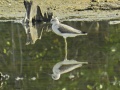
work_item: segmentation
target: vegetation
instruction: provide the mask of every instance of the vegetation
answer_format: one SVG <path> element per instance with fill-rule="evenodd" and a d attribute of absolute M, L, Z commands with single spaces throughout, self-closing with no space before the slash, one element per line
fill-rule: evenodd
<path fill-rule="evenodd" d="M 120 59 L 119 61 L 120 55 L 120 46 L 120 39 L 119 32 L 120 28 L 119 25 L 112 25 L 110 26 L 107 21 L 104 21 L 100 22 L 85 22 L 84 25 L 79 22 L 63 22 L 65 23 L 73 25 L 78 25 L 81 29 L 86 28 L 87 32 L 89 33 L 88 36 L 81 36 L 73 38 L 69 38 L 67 39 L 68 43 L 68 59 L 75 59 L 79 61 L 87 61 L 89 64 L 82 67 L 81 68 L 74 71 L 72 73 L 75 77 L 71 79 L 69 77 L 69 73 L 65 74 L 64 73 L 58 81 L 53 81 L 50 75 L 47 75 L 52 73 L 52 67 L 58 62 L 64 59 L 64 41 L 62 37 L 58 36 L 50 31 L 50 27 L 48 30 L 44 29 L 43 33 L 42 38 L 41 40 L 38 40 L 33 44 L 26 45 L 26 34 L 22 25 L 11 22 L 0 23 L 0 34 L 1 32 L 0 41 L 0 70 L 3 74 L 7 74 L 11 77 L 7 80 L 0 81 L 4 83 L 3 84 L 1 88 L 3 90 L 9 90 L 7 89 L 14 90 L 18 89 L 23 90 L 41 90 L 39 89 L 46 90 L 109 90 L 119 90 L 120 86 Z M 24 79 L 22 80 L 14 80 L 18 77 L 22 77 Z M 92 25 L 96 25 L 96 28 L 95 26 L 93 27 Z M 36 29 L 39 31 L 40 33 L 40 29 Z M 49 29 L 50 32 L 48 32 Z M 86 27 L 87 24 L 87 29 Z"/>

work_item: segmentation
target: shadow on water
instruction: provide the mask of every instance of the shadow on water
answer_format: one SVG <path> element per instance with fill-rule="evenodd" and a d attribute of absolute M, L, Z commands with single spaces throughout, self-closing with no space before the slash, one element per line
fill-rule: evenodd
<path fill-rule="evenodd" d="M 81 31 L 88 32 L 88 36 L 78 36 L 74 38 L 67 38 L 68 46 L 68 51 L 67 55 L 69 60 L 74 59 L 81 62 L 88 62 L 88 65 L 86 65 L 73 71 L 70 73 L 63 74 L 59 80 L 58 81 L 54 81 L 49 74 L 53 73 L 52 72 L 52 69 L 55 64 L 63 60 L 65 55 L 64 48 L 64 41 L 63 37 L 58 36 L 52 32 L 51 31 L 51 24 L 47 23 L 43 23 L 34 25 L 28 25 L 25 26 L 19 23 L 9 22 L 4 22 L 0 23 L 0 34 L 1 32 L 0 39 L 0 73 L 1 71 L 0 80 L 0 86 L 1 90 L 41 90 L 39 89 L 46 90 L 101 90 L 99 89 L 106 90 L 119 90 L 120 86 L 120 46 L 120 34 L 120 26 L 119 24 L 113 25 L 109 25 L 108 21 L 90 22 L 86 22 L 64 21 L 63 23 L 67 24 L 77 29 L 80 29 Z M 4 75 L 9 75 L 9 79 L 7 76 Z"/>

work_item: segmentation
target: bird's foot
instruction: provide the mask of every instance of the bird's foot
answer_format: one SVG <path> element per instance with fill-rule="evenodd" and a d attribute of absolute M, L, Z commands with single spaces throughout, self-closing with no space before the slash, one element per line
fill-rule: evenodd
<path fill-rule="evenodd" d="M 69 61 L 66 57 L 64 60 L 65 61 Z"/>

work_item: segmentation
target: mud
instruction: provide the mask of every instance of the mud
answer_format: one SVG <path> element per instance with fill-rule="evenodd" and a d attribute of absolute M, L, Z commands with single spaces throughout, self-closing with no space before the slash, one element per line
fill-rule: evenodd
<path fill-rule="evenodd" d="M 120 1 L 106 2 L 91 2 L 88 0 L 83 0 L 85 1 L 79 0 L 55 0 L 53 3 L 53 0 L 41 0 L 41 2 L 38 0 L 33 0 L 35 3 L 36 4 L 40 6 L 43 13 L 47 11 L 48 7 L 53 13 L 55 17 L 56 16 L 60 18 L 58 19 L 71 20 L 88 21 L 101 20 L 118 19 L 120 19 Z M 6 19 L 23 19 L 25 15 L 25 8 L 23 2 L 23 0 L 18 0 L 20 1 L 14 0 L 1 0 L 0 5 L 0 18 L 1 20 Z"/>

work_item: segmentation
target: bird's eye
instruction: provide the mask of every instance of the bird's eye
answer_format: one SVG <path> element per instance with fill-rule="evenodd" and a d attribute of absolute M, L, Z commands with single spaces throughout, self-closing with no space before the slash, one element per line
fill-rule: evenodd
<path fill-rule="evenodd" d="M 53 21 L 54 21 L 54 19 L 50 20 Z"/>
<path fill-rule="evenodd" d="M 54 80 L 56 77 L 57 76 L 53 76 Z"/>

